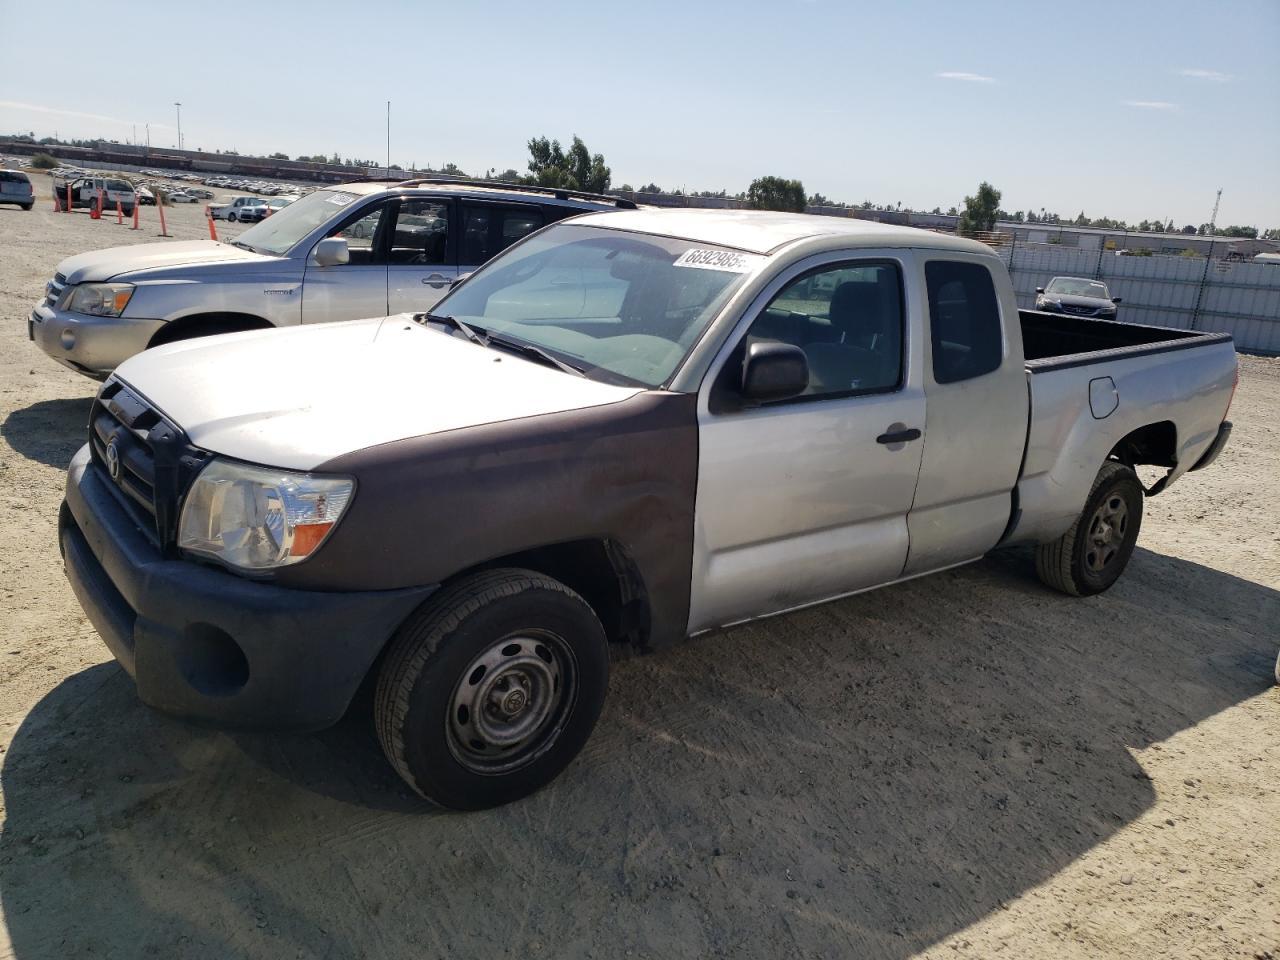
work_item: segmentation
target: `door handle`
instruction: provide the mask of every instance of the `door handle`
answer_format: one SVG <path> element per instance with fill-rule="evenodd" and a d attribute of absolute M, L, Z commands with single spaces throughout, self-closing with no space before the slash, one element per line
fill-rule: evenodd
<path fill-rule="evenodd" d="M 421 283 L 429 285 L 435 288 L 443 287 L 449 283 L 449 278 L 439 274 L 433 274 L 429 276 L 422 278 Z"/>
<path fill-rule="evenodd" d="M 908 428 L 882 434 L 876 438 L 876 442 L 882 444 L 888 444 L 901 443 L 916 440 L 921 436 L 921 431 L 916 428 Z"/>

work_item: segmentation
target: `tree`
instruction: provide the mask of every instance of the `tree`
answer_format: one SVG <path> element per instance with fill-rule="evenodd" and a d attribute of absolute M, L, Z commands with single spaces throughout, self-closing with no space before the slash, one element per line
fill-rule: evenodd
<path fill-rule="evenodd" d="M 774 176 L 766 176 L 755 179 L 750 185 L 747 194 L 749 206 L 757 209 L 799 212 L 804 212 L 806 204 L 806 195 L 802 182 Z"/>
<path fill-rule="evenodd" d="M 455 164 L 447 161 L 439 172 L 444 175 L 453 177 L 466 178 L 468 175 L 460 168 Z"/>
<path fill-rule="evenodd" d="M 1219 231 L 1220 235 L 1235 238 L 1245 238 L 1256 239 L 1258 234 L 1257 230 L 1253 227 L 1231 225 Z"/>
<path fill-rule="evenodd" d="M 983 180 L 974 196 L 965 196 L 964 207 L 957 229 L 961 233 L 988 232 L 994 229 L 1002 193 Z"/>
<path fill-rule="evenodd" d="M 268 159 L 285 160 L 289 160 L 288 154 L 281 152 L 270 153 Z"/>
<path fill-rule="evenodd" d="M 59 166 L 59 161 L 52 156 L 46 153 L 36 153 L 31 162 L 31 167 L 38 169 L 52 169 Z"/>
<path fill-rule="evenodd" d="M 556 187 L 598 193 L 607 192 L 611 183 L 611 169 L 605 164 L 603 154 L 590 154 L 584 142 L 576 134 L 567 154 L 562 148 L 558 140 L 549 140 L 545 137 L 531 139 L 527 144 L 531 158 L 528 164 L 530 175 L 525 178 L 525 182 L 548 187 Z"/>

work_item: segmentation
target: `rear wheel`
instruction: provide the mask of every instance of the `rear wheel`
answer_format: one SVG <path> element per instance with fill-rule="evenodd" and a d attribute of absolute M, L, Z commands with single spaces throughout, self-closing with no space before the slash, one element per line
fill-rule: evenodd
<path fill-rule="evenodd" d="M 396 635 L 379 674 L 374 711 L 378 735 L 388 759 L 407 784 L 426 799 L 452 809 L 483 809 L 525 797 L 556 777 L 586 743 L 602 706 L 608 681 L 608 649 L 604 632 L 592 608 L 576 593 L 556 580 L 528 570 L 502 569 L 477 574 L 449 586 L 408 619 Z"/>
<path fill-rule="evenodd" d="M 237 214 L 233 212 L 227 214 L 227 220 L 231 222 L 237 222 Z"/>
<path fill-rule="evenodd" d="M 1099 471 L 1082 514 L 1070 530 L 1057 540 L 1038 546 L 1036 556 L 1036 573 L 1045 584 L 1076 597 L 1100 593 L 1115 583 L 1129 562 L 1140 530 L 1144 496 L 1141 484 L 1133 468 L 1110 460 Z"/>

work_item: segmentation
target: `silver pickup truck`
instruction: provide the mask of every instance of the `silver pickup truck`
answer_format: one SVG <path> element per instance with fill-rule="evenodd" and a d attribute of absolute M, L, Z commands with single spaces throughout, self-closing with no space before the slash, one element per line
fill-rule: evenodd
<path fill-rule="evenodd" d="M 1230 337 L 1020 311 L 1003 264 L 978 242 L 834 217 L 688 210 L 590 214 L 534 233 L 454 288 L 433 312 L 175 344 L 133 357 L 105 383 L 92 409 L 89 442 L 71 463 L 59 532 L 68 577 L 85 611 L 149 705 L 178 715 L 235 725 L 314 729 L 337 721 L 366 677 L 376 685 L 375 724 L 389 761 L 416 792 L 450 808 L 477 808 L 514 800 L 551 780 L 585 744 L 605 697 L 611 644 L 643 649 L 971 562 L 1002 544 L 1036 543 L 1036 571 L 1049 586 L 1079 597 L 1110 588 L 1131 558 L 1146 498 L 1214 459 L 1226 441 L 1237 366 Z M 1160 468 L 1145 490 L 1135 466 Z"/>
<path fill-rule="evenodd" d="M 316 192 L 278 211 L 228 243 L 207 240 L 159 243 L 105 249 L 74 256 L 60 263 L 28 320 L 28 336 L 51 358 L 76 371 L 101 380 L 127 358 L 149 347 L 213 334 L 353 319 L 429 309 L 456 279 L 539 227 L 579 213 L 635 207 L 630 201 L 584 193 L 486 181 L 428 180 L 356 183 Z"/>

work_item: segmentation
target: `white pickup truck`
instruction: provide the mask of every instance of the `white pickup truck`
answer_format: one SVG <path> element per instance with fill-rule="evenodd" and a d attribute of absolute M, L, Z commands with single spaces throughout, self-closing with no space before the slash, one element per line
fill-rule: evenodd
<path fill-rule="evenodd" d="M 376 682 L 375 723 L 390 763 L 419 794 L 451 808 L 486 807 L 522 796 L 552 779 L 584 745 L 604 702 L 611 643 L 642 649 L 968 563 L 1003 544 L 1036 543 L 1036 570 L 1048 585 L 1078 597 L 1110 588 L 1131 558 L 1146 497 L 1214 459 L 1226 441 L 1237 366 L 1230 337 L 1020 311 L 1003 264 L 981 243 L 836 217 L 687 210 L 588 214 L 532 234 L 457 286 L 429 313 L 173 344 L 127 360 L 103 387 L 92 409 L 88 443 L 71 463 L 59 529 L 66 571 L 82 606 L 147 703 L 177 715 L 236 725 L 315 729 L 337 721 L 366 677 Z M 1164 473 L 1145 491 L 1135 466 L 1157 466 Z"/>

